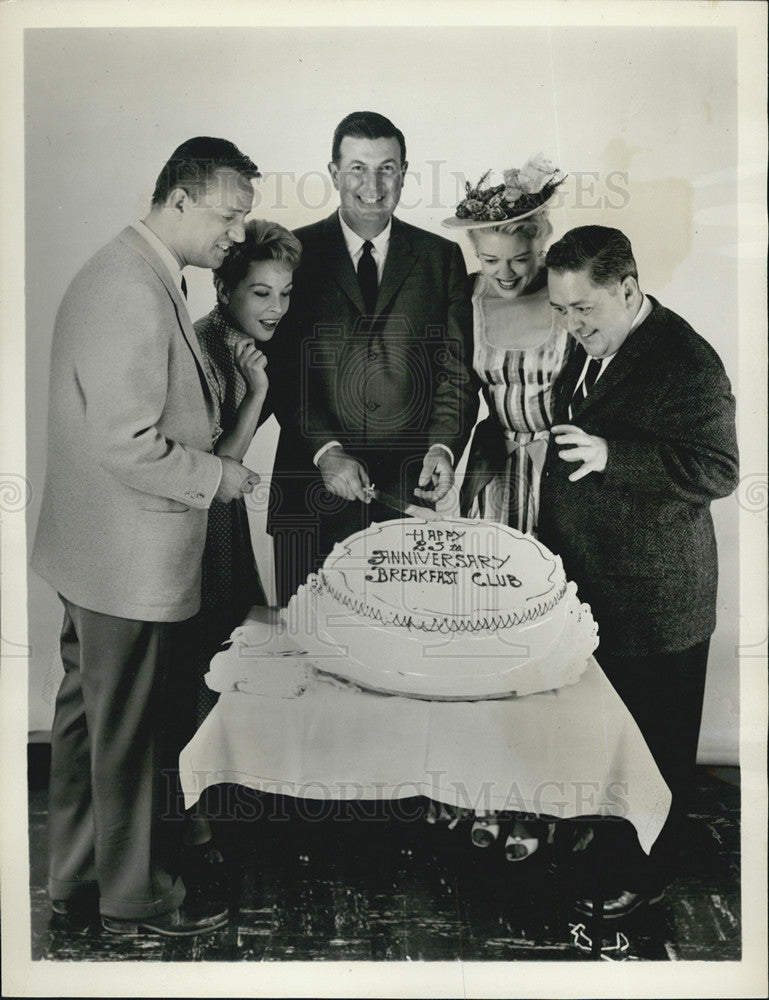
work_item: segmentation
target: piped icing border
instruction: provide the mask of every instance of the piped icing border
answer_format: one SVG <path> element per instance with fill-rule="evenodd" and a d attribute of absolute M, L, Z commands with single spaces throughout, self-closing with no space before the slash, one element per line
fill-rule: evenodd
<path fill-rule="evenodd" d="M 317 583 L 314 587 L 312 577 L 308 581 L 311 590 L 324 591 L 353 613 L 385 625 L 418 630 L 430 633 L 444 633 L 475 632 L 513 628 L 546 615 L 563 600 L 568 584 L 565 580 L 560 589 L 549 599 L 527 607 L 519 611 L 498 616 L 493 616 L 461 621 L 435 617 L 428 623 L 415 620 L 412 615 L 396 612 L 388 614 L 372 607 L 363 600 L 353 597 L 333 586 L 322 568 L 316 576 Z"/>

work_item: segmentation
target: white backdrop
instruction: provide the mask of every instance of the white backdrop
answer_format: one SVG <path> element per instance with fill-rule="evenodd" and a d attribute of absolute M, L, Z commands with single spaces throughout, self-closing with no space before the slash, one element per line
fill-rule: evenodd
<path fill-rule="evenodd" d="M 749 2 L 558 0 L 282 0 L 26 0 L 0 4 L 0 231 L 0 580 L 3 614 L 0 635 L 0 750 L 3 971 L 9 992 L 21 995 L 188 995 L 401 996 L 655 996 L 757 996 L 766 980 L 766 517 L 766 317 L 767 9 Z M 616 963 L 388 963 L 387 976 L 363 963 L 261 963 L 258 973 L 226 963 L 132 963 L 128 977 L 110 963 L 30 963 L 24 755 L 28 729 L 47 730 L 59 668 L 56 648 L 61 610 L 46 584 L 25 575 L 27 538 L 34 534 L 44 467 L 48 354 L 55 310 L 68 282 L 88 256 L 146 208 L 154 178 L 175 144 L 203 132 L 235 139 L 265 171 L 260 211 L 292 227 L 327 214 L 322 177 L 334 126 L 345 113 L 365 106 L 390 115 L 406 132 L 412 169 L 400 215 L 435 232 L 456 198 L 453 170 L 475 179 L 487 167 L 508 167 L 540 149 L 572 174 L 554 236 L 579 222 L 604 222 L 624 228 L 634 243 L 644 287 L 687 318 L 719 351 L 736 388 L 742 467 L 739 495 L 713 505 L 721 555 L 719 623 L 713 642 L 701 750 L 702 759 L 733 762 L 737 756 L 737 701 L 741 695 L 743 961 L 739 963 L 682 963 L 673 980 L 665 963 L 635 963 L 632 972 Z M 191 283 L 193 313 L 202 314 L 213 304 L 209 276 L 201 273 Z M 263 433 L 249 459 L 263 471 L 273 442 Z M 293 174 L 277 198 L 275 171 Z M 174 26 L 163 30 L 125 30 L 152 23 Z M 29 675 L 29 721 L 24 710 Z"/>
<path fill-rule="evenodd" d="M 489 167 L 507 168 L 540 151 L 572 175 L 553 218 L 555 239 L 572 226 L 595 222 L 620 227 L 634 243 L 642 287 L 683 316 L 719 351 L 739 395 L 737 343 L 737 36 L 729 28 L 591 27 L 397 28 L 28 29 L 25 48 L 27 427 L 27 474 L 32 490 L 27 537 L 34 533 L 44 473 L 48 359 L 54 314 L 67 284 L 85 260 L 123 226 L 145 213 L 156 174 L 176 144 L 195 134 L 229 137 L 257 161 L 264 175 L 254 213 L 294 227 L 329 214 L 336 203 L 325 173 L 333 128 L 352 109 L 376 109 L 391 118 L 405 133 L 411 170 L 398 215 L 435 232 L 456 203 L 459 173 L 474 181 Z M 719 625 L 713 638 L 700 759 L 734 764 L 738 754 L 738 501 L 733 497 L 713 505 L 720 550 Z M 30 730 L 47 731 L 60 669 L 57 650 L 60 608 L 48 585 L 29 574 Z M 214 294 L 208 271 L 187 273 L 193 319 L 211 309 Z M 275 442 L 275 424 L 262 429 L 246 460 L 267 475 Z M 261 511 L 251 510 L 263 576 L 272 574 Z M 760 209 L 763 196 L 758 164 L 753 198 Z"/>

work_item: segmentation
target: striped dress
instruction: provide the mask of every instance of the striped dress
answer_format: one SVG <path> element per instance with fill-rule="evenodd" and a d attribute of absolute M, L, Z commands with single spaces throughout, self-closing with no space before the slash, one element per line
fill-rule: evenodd
<path fill-rule="evenodd" d="M 473 366 L 489 410 L 489 419 L 477 428 L 470 449 L 466 477 L 472 493 L 464 498 L 464 514 L 505 523 L 521 531 L 536 534 L 540 480 L 552 421 L 551 399 L 554 382 L 566 363 L 571 343 L 566 331 L 555 324 L 547 290 L 546 275 L 542 271 L 525 294 L 515 299 L 503 299 L 483 275 L 477 275 L 473 289 L 474 345 Z M 515 343 L 517 330 L 525 343 L 534 342 L 534 346 L 519 348 L 498 345 Z"/>

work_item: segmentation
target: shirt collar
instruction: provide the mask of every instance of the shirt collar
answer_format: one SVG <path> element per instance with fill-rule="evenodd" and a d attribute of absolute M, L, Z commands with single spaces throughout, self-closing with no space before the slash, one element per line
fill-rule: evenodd
<path fill-rule="evenodd" d="M 650 314 L 652 310 L 652 306 L 650 301 L 646 295 L 642 293 L 642 302 L 638 312 L 631 325 L 628 332 L 628 336 L 641 325 Z M 617 352 L 613 354 L 605 357 L 601 359 L 602 363 L 601 372 L 605 369 L 609 362 L 615 357 Z M 585 365 L 589 362 L 590 358 L 588 358 Z"/>
<path fill-rule="evenodd" d="M 142 221 L 137 221 L 131 225 L 152 248 L 158 255 L 169 271 L 173 280 L 181 293 L 182 272 L 178 261 L 172 252 L 162 240 Z"/>
<path fill-rule="evenodd" d="M 355 232 L 346 222 L 339 209 L 338 216 L 348 252 L 352 258 L 359 254 L 366 240 Z M 384 258 L 386 257 L 392 226 L 392 216 L 383 231 L 370 240 L 375 250 Z"/>
<path fill-rule="evenodd" d="M 641 325 L 650 314 L 652 310 L 652 306 L 648 297 L 642 293 L 642 302 L 638 312 L 631 325 L 629 333 L 632 333 L 635 329 Z"/>

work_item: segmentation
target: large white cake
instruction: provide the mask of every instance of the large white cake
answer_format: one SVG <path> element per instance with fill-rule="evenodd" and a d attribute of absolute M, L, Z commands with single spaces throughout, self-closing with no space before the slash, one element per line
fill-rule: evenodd
<path fill-rule="evenodd" d="M 561 560 L 532 537 L 495 522 L 465 519 L 428 521 L 406 518 L 372 525 L 335 546 L 317 575 L 313 574 L 292 599 L 283 615 L 288 635 L 308 653 L 314 668 L 378 691 L 423 698 L 465 700 L 522 695 L 558 688 L 578 681 L 598 643 L 597 630 L 588 606 L 579 602 L 574 584 L 566 581 Z"/>

